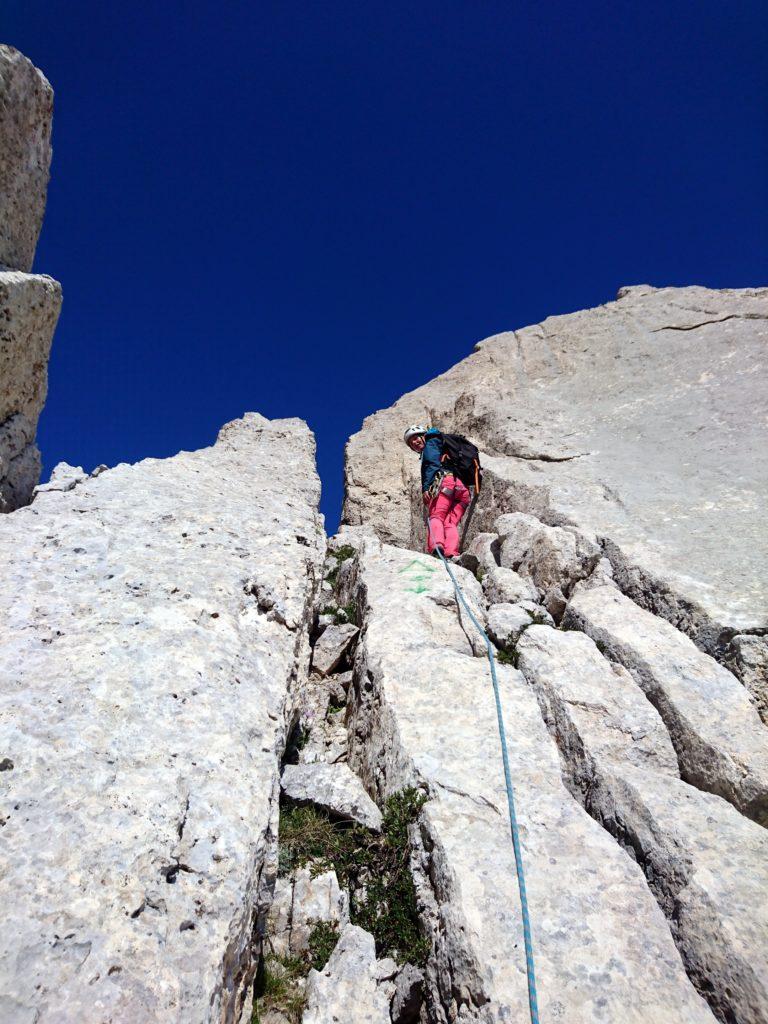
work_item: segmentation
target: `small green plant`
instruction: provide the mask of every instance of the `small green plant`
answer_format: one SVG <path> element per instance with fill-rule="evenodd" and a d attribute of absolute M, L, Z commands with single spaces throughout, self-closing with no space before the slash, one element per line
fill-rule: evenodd
<path fill-rule="evenodd" d="M 357 613 L 357 609 L 354 601 L 340 607 L 336 613 L 336 624 L 354 623 L 356 621 Z"/>
<path fill-rule="evenodd" d="M 496 659 L 501 664 L 517 667 L 518 656 L 516 650 L 506 651 L 508 650 L 499 649 L 496 653 Z"/>
<path fill-rule="evenodd" d="M 328 552 L 330 558 L 336 559 L 336 564 L 325 577 L 325 580 L 333 586 L 335 586 L 338 577 L 338 573 L 342 563 L 349 558 L 354 557 L 356 553 L 355 549 L 350 545 L 343 545 L 335 551 Z"/>
<path fill-rule="evenodd" d="M 478 565 L 478 566 L 475 572 L 475 575 L 478 581 L 478 582 L 482 583 L 483 579 L 487 574 L 487 569 L 482 565 Z"/>
<path fill-rule="evenodd" d="M 314 807 L 288 804 L 281 809 L 279 869 L 284 872 L 312 861 L 317 871 L 335 869 L 340 884 L 350 891 L 350 920 L 374 934 L 378 956 L 392 956 L 400 962 L 424 964 L 429 950 L 429 942 L 420 935 L 414 885 L 409 866 L 410 848 L 408 829 L 418 816 L 427 797 L 416 789 L 409 787 L 386 800 L 381 834 L 355 824 L 331 821 L 325 813 Z"/>
<path fill-rule="evenodd" d="M 309 966 L 305 958 L 291 955 L 279 956 L 271 954 L 262 960 L 254 986 L 254 1005 L 251 1024 L 261 1024 L 262 1014 L 266 1015 L 270 1011 L 279 1011 L 292 1024 L 300 1024 L 305 1002 L 305 996 L 301 983 L 308 972 Z"/>
<path fill-rule="evenodd" d="M 338 941 L 338 927 L 335 923 L 316 921 L 308 937 L 309 955 L 310 966 L 320 972 L 325 966 Z"/>

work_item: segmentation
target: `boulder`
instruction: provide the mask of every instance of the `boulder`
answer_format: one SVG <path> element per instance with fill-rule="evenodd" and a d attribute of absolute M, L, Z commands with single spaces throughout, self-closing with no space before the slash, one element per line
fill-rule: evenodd
<path fill-rule="evenodd" d="M 414 869 L 423 927 L 432 947 L 425 974 L 426 999 L 436 1020 L 526 1020 L 528 1005 L 519 899 L 495 709 L 487 661 L 475 659 L 454 605 L 436 605 L 428 594 L 409 584 L 407 569 L 413 552 L 368 542 L 359 556 L 357 602 L 365 626 L 356 651 L 356 677 L 361 683 L 350 696 L 350 761 L 381 800 L 407 786 L 419 786 L 429 797 L 412 832 Z M 715 1019 L 688 979 L 665 918 L 638 867 L 602 827 L 588 816 L 564 786 L 557 749 L 543 722 L 536 697 L 519 672 L 499 664 L 498 677 L 507 727 L 507 749 L 515 788 L 539 988 L 541 1019 L 591 1024 L 595 1021 L 713 1023 Z"/>
<path fill-rule="evenodd" d="M 564 625 L 587 632 L 611 659 L 625 665 L 659 712 L 669 732 L 685 781 L 727 799 L 746 815 L 768 825 L 768 735 L 744 687 L 729 671 L 697 648 L 690 639 L 667 622 L 643 610 L 609 583 L 591 588 L 577 587 L 564 617 Z"/>
<path fill-rule="evenodd" d="M 314 591 L 325 551 L 312 435 L 301 420 L 271 421 L 252 413 L 222 429 L 214 447 L 117 467 L 66 490 L 41 492 L 32 505 L 0 518 L 0 678 L 0 756 L 14 766 L 2 773 L 0 889 L 5 925 L 0 940 L 0 1018 L 49 1024 L 101 1024 L 104 1020 L 173 1022 L 237 1020 L 255 969 L 253 930 L 265 910 L 275 874 L 279 768 L 297 689 L 307 680 Z M 259 601 L 259 592 L 283 608 L 279 617 Z"/>
<path fill-rule="evenodd" d="M 466 547 L 462 556 L 462 564 L 475 573 L 480 569 L 486 573 L 496 568 L 498 564 L 495 552 L 495 547 L 499 537 L 493 533 L 479 533 L 474 536 Z M 466 559 L 473 560 L 471 565 Z"/>
<path fill-rule="evenodd" d="M 313 650 L 312 665 L 313 670 L 322 676 L 327 676 L 335 670 L 349 650 L 359 631 L 357 626 L 347 623 L 347 624 L 327 626 L 317 641 Z"/>
<path fill-rule="evenodd" d="M 540 534 L 544 524 L 534 516 L 521 513 L 506 513 L 495 520 L 494 527 L 499 535 L 500 544 L 499 553 L 499 560 L 501 565 L 512 570 L 516 570 L 523 560 L 535 538 Z"/>
<path fill-rule="evenodd" d="M 573 584 L 588 577 L 596 566 L 601 554 L 600 548 L 579 532 L 543 525 L 533 538 L 518 568 L 520 573 L 531 578 L 543 593 L 555 587 L 569 593 Z"/>
<path fill-rule="evenodd" d="M 290 765 L 284 767 L 281 783 L 283 793 L 290 799 L 300 803 L 312 803 L 322 808 L 334 817 L 355 822 L 374 830 L 380 830 L 382 822 L 381 812 L 365 790 L 358 776 L 345 764 L 318 763 Z"/>
<path fill-rule="evenodd" d="M 373 936 L 359 927 L 349 924 L 343 929 L 338 942 L 328 962 L 322 971 L 311 970 L 307 980 L 307 1001 L 301 1024 L 390 1024 L 390 994 L 391 982 L 380 983 L 377 978 L 377 963 Z"/>
<path fill-rule="evenodd" d="M 418 461 L 401 442 L 404 425 L 424 420 L 471 437 L 479 445 L 486 476 L 469 532 L 501 532 L 495 524 L 501 511 L 531 514 L 552 526 L 574 527 L 588 538 L 603 538 L 621 587 L 646 608 L 670 620 L 708 653 L 720 658 L 733 635 L 765 632 L 768 621 L 768 556 L 764 512 L 768 499 L 768 364 L 765 354 L 768 289 L 653 288 L 645 285 L 622 290 L 616 301 L 487 338 L 464 361 L 367 419 L 347 444 L 344 523 L 368 525 L 387 543 L 413 547 L 424 539 L 420 507 L 412 498 L 412 482 L 418 491 Z"/>
<path fill-rule="evenodd" d="M 68 491 L 73 489 L 79 484 L 88 479 L 88 474 L 80 467 L 74 467 L 64 462 L 60 462 L 55 466 L 47 483 L 38 485 L 34 491 L 35 495 L 51 491 Z"/>
<path fill-rule="evenodd" d="M 0 512 L 9 512 L 29 502 L 40 475 L 40 455 L 35 442 L 38 419 L 47 394 L 47 367 L 52 338 L 61 307 L 61 286 L 47 276 L 0 271 Z"/>
<path fill-rule="evenodd" d="M 535 626 L 526 632 L 518 646 L 518 666 L 537 693 L 550 732 L 557 737 L 566 779 L 589 813 L 628 848 L 644 869 L 651 887 L 668 920 L 686 968 L 719 1019 L 764 1024 L 768 1019 L 768 901 L 768 833 L 723 800 L 679 780 L 677 760 L 662 720 L 625 668 L 607 662 L 587 636 Z"/>
<path fill-rule="evenodd" d="M 51 158 L 51 136 L 53 91 L 45 76 L 22 54 L 11 46 L 0 44 L 0 263 L 8 268 L 27 272 L 31 269 L 44 214 Z"/>
<path fill-rule="evenodd" d="M 482 579 L 483 590 L 489 604 L 500 603 L 509 603 L 513 604 L 526 600 L 536 601 L 538 597 L 538 592 L 531 580 L 520 575 L 510 568 L 495 566 Z"/>
<path fill-rule="evenodd" d="M 488 613 L 487 626 L 487 631 L 490 638 L 495 644 L 503 649 L 508 650 L 513 648 L 524 631 L 534 623 L 531 613 L 520 605 L 505 603 L 491 605 Z"/>

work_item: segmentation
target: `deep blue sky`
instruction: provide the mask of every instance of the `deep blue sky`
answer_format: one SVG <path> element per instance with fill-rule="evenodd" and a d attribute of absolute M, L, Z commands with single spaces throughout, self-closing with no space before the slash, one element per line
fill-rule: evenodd
<path fill-rule="evenodd" d="M 38 434 L 47 473 L 61 459 L 89 468 L 209 445 L 220 425 L 247 410 L 306 417 L 317 434 L 326 515 L 334 528 L 341 501 L 343 443 L 367 415 L 462 359 L 481 337 L 611 299 L 622 284 L 745 286 L 768 283 L 768 8 L 763 0 L 623 3 L 455 2 L 132 2 L 26 0 L 3 6 L 0 34 L 43 69 L 56 89 L 52 183 L 35 267 L 63 282 L 65 301 L 50 363 L 50 394 Z"/>

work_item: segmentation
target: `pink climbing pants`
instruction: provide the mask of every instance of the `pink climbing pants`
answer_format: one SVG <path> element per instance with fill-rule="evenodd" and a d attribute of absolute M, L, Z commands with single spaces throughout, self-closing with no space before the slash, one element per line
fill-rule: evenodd
<path fill-rule="evenodd" d="M 427 550 L 431 555 L 436 545 L 441 545 L 446 558 L 459 554 L 459 535 L 458 526 L 470 502 L 470 492 L 460 480 L 452 475 L 447 475 L 442 479 L 439 491 L 435 497 L 431 498 L 428 493 L 423 496 L 428 508 L 428 521 Z"/>

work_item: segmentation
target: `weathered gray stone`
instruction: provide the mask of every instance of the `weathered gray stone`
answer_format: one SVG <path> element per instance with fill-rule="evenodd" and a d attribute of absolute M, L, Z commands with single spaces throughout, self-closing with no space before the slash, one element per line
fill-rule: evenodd
<path fill-rule="evenodd" d="M 419 1019 L 423 998 L 424 977 L 422 972 L 410 964 L 406 964 L 398 974 L 395 983 L 395 993 L 392 999 L 391 1008 L 391 1018 L 392 1024 L 415 1024 Z"/>
<path fill-rule="evenodd" d="M 23 54 L 9 46 L 0 43 L 0 263 L 8 268 L 27 272 L 31 270 L 36 246 L 44 214 L 51 157 L 51 133 L 53 92 L 45 76 Z"/>
<path fill-rule="evenodd" d="M 519 605 L 507 603 L 493 604 L 488 610 L 487 627 L 487 632 L 492 641 L 498 646 L 507 650 L 511 649 L 525 630 L 533 624 L 533 618 L 530 612 Z"/>
<path fill-rule="evenodd" d="M 563 620 L 568 627 L 581 629 L 599 643 L 609 657 L 628 668 L 660 714 L 670 734 L 684 779 L 701 789 L 718 794 L 758 822 L 768 823 L 768 736 L 747 693 L 731 673 L 701 651 L 688 638 L 665 621 L 639 607 L 609 584 L 588 588 L 576 588 Z"/>
<path fill-rule="evenodd" d="M 40 455 L 35 442 L 37 423 L 47 392 L 47 367 L 51 341 L 61 306 L 61 289 L 58 283 L 45 276 L 0 271 L 0 512 L 11 511 L 29 502 L 40 475 Z"/>
<path fill-rule="evenodd" d="M 768 533 L 764 526 L 768 497 L 768 361 L 764 358 L 768 326 L 768 288 L 715 291 L 698 287 L 656 289 L 646 286 L 624 290 L 618 301 L 487 339 L 466 360 L 367 420 L 347 445 L 344 522 L 370 524 L 387 541 L 407 546 L 423 542 L 421 511 L 409 487 L 418 475 L 418 458 L 401 442 L 404 425 L 424 420 L 467 434 L 479 444 L 486 474 L 471 530 L 488 531 L 502 510 L 533 513 L 551 525 L 574 525 L 586 535 L 605 538 L 621 587 L 651 610 L 665 616 L 718 658 L 734 633 L 764 630 L 768 622 Z"/>
<path fill-rule="evenodd" d="M 68 491 L 74 489 L 77 485 L 88 479 L 88 474 L 80 467 L 74 467 L 64 462 L 60 462 L 54 468 L 47 483 L 38 485 L 35 489 L 35 494 L 44 493 L 50 491 Z"/>
<path fill-rule="evenodd" d="M 507 568 L 516 570 L 529 550 L 533 541 L 541 532 L 543 525 L 541 521 L 534 516 L 519 513 L 506 513 L 496 519 L 494 527 L 499 535 L 500 544 L 499 551 L 500 564 Z"/>
<path fill-rule="evenodd" d="M 79 483 L 73 491 L 40 493 L 32 505 L 0 519 L 0 752 L 14 767 L 2 773 L 0 891 L 5 926 L 0 937 L 0 1019 L 62 1024 L 116 1021 L 215 1022 L 237 1019 L 253 971 L 253 925 L 274 879 L 280 760 L 297 690 L 307 676 L 314 582 L 319 578 L 324 552 L 313 438 L 303 422 L 250 415 L 223 428 L 215 447 L 114 469 Z M 272 595 L 272 609 L 260 605 L 256 593 Z"/>
<path fill-rule="evenodd" d="M 465 565 L 472 571 L 476 572 L 479 567 L 487 573 L 498 566 L 495 550 L 495 545 L 499 538 L 495 533 L 481 533 L 474 535 L 465 548 L 463 558 L 469 557 L 474 558 L 476 565 Z"/>
<path fill-rule="evenodd" d="M 608 663 L 585 635 L 533 626 L 518 644 L 518 665 L 537 693 L 550 731 L 557 739 L 567 779 L 589 812 L 628 847 L 646 871 L 648 881 L 668 919 L 688 971 L 721 1020 L 764 1024 L 768 1017 L 768 833 L 718 797 L 699 791 L 679 780 L 676 759 L 668 735 L 658 715 L 625 668 Z"/>
<path fill-rule="evenodd" d="M 543 604 L 555 623 L 559 624 L 562 619 L 564 613 L 567 605 L 567 600 L 559 586 L 552 586 L 547 590 L 542 601 Z"/>
<path fill-rule="evenodd" d="M 323 971 L 310 971 L 307 982 L 307 1004 L 302 1019 L 302 1024 L 390 1024 L 390 997 L 391 982 L 378 983 L 377 978 L 377 966 L 374 939 L 369 933 L 350 923 L 342 932 L 336 947 Z"/>
<path fill-rule="evenodd" d="M 297 869 L 288 876 L 278 878 L 267 922 L 267 939 L 270 950 L 278 956 L 299 955 L 308 950 L 310 934 L 317 923 L 326 923 L 342 929 L 349 921 L 348 896 L 340 889 L 335 871 L 327 871 L 313 875 L 312 864 Z"/>
<path fill-rule="evenodd" d="M 331 625 L 327 627 L 317 641 L 313 650 L 312 665 L 313 670 L 322 676 L 327 676 L 336 669 L 348 651 L 359 630 L 357 626 L 348 623 L 341 625 Z"/>
<path fill-rule="evenodd" d="M 561 528 L 542 525 L 541 529 L 532 540 L 518 569 L 521 574 L 532 578 L 542 593 L 556 586 L 568 593 L 574 583 L 584 579 L 592 573 L 600 557 L 600 548 L 578 532 Z"/>
<path fill-rule="evenodd" d="M 738 635 L 731 641 L 731 664 L 735 673 L 751 695 L 762 721 L 768 726 L 768 638 L 763 636 Z"/>
<path fill-rule="evenodd" d="M 413 587 L 408 575 L 413 553 L 368 542 L 360 554 L 357 600 L 365 626 L 356 653 L 356 687 L 351 699 L 350 760 L 381 798 L 412 784 L 430 794 L 414 832 L 414 863 L 423 923 L 433 948 L 425 972 L 431 1021 L 525 1021 L 528 1009 L 519 902 L 493 698 L 486 662 L 475 659 L 454 607 L 433 600 L 444 573 Z M 713 1016 L 690 984 L 663 915 L 637 867 L 597 823 L 588 817 L 564 787 L 556 748 L 542 720 L 535 695 L 516 671 L 500 664 L 498 674 L 508 731 L 508 752 L 515 785 L 538 976 L 541 1020 L 591 1024 L 595 1021 L 710 1023 Z"/>
<path fill-rule="evenodd" d="M 489 603 L 509 603 L 513 604 L 526 600 L 536 601 L 538 597 L 538 590 L 529 579 L 523 577 L 510 568 L 496 566 L 483 577 L 482 584 L 485 595 Z"/>
<path fill-rule="evenodd" d="M 302 803 L 313 803 L 339 818 L 357 822 L 371 829 L 380 830 L 382 821 L 381 812 L 365 790 L 360 780 L 346 764 L 326 764 L 318 762 L 310 764 L 288 765 L 284 768 L 281 783 L 284 794 L 292 800 Z"/>

